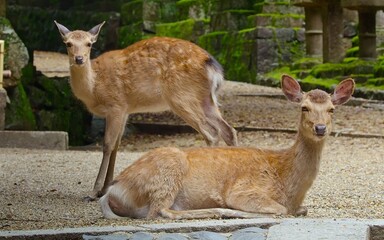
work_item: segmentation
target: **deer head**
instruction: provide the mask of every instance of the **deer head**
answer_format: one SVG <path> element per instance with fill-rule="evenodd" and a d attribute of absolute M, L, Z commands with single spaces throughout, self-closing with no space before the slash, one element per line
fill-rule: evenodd
<path fill-rule="evenodd" d="M 88 32 L 80 30 L 71 31 L 63 25 L 58 23 L 57 21 L 54 21 L 60 33 L 64 43 L 66 44 L 68 54 L 70 63 L 70 66 L 82 66 L 90 60 L 90 55 L 92 44 L 96 42 L 101 28 L 105 22 L 102 23 L 94 27 L 90 30 Z"/>
<path fill-rule="evenodd" d="M 282 80 L 282 89 L 285 95 L 290 101 L 298 103 L 301 105 L 302 114 L 300 119 L 299 132 L 308 138 L 317 141 L 321 140 L 331 133 L 332 127 L 332 116 L 336 105 L 340 105 L 346 103 L 352 95 L 354 90 L 355 84 L 353 79 L 346 79 L 339 83 L 335 89 L 333 94 L 331 95 L 319 89 L 312 90 L 306 93 L 302 92 L 301 88 L 297 81 L 287 75 L 283 75 Z"/>

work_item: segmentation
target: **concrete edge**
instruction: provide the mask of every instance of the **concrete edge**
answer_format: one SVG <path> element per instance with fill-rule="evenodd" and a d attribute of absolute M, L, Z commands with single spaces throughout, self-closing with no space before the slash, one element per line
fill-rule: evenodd
<path fill-rule="evenodd" d="M 61 131 L 0 131 L 0 148 L 16 148 L 39 149 L 62 150 L 67 150 L 69 145 L 68 140 L 68 133 Z"/>
<path fill-rule="evenodd" d="M 268 228 L 273 225 L 280 223 L 280 219 L 265 218 L 261 219 L 237 219 L 215 220 L 196 221 L 163 223 L 155 224 L 146 224 L 134 226 L 116 226 L 94 227 L 73 228 L 53 229 L 32 230 L 4 231 L 0 231 L 0 239 L 4 238 L 9 239 L 80 239 L 84 234 L 97 235 L 102 235 L 120 232 L 128 232 L 132 233 L 139 232 L 146 232 L 155 233 L 162 232 L 175 233 L 173 232 L 183 233 L 199 231 L 230 232 L 241 228 L 254 227 Z"/>
<path fill-rule="evenodd" d="M 362 235 L 366 236 L 366 239 L 370 239 L 370 228 L 375 227 L 381 229 L 379 233 L 381 235 L 384 228 L 384 219 L 313 219 L 291 218 L 262 218 L 258 219 L 237 219 L 211 220 L 180 222 L 176 222 L 153 224 L 145 224 L 134 226 L 115 226 L 93 227 L 72 228 L 54 229 L 7 231 L 0 231 L 0 238 L 13 239 L 80 239 L 84 234 L 97 235 L 102 235 L 123 232 L 127 232 L 131 233 L 142 232 L 157 233 L 161 232 L 174 233 L 186 233 L 196 231 L 209 231 L 225 233 L 248 227 L 254 227 L 267 228 L 290 225 L 306 225 L 311 227 L 318 226 L 318 229 L 325 224 L 331 224 L 340 225 L 360 231 Z M 354 226 L 359 226 L 358 230 Z"/>

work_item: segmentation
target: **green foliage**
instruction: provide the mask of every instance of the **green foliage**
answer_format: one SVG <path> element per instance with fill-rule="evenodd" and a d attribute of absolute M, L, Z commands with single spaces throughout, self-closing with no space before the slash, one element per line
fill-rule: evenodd
<path fill-rule="evenodd" d="M 23 86 L 20 82 L 15 88 L 7 92 L 13 98 L 12 104 L 7 105 L 5 112 L 5 128 L 12 130 L 36 130 L 36 120 L 31 106 Z"/>

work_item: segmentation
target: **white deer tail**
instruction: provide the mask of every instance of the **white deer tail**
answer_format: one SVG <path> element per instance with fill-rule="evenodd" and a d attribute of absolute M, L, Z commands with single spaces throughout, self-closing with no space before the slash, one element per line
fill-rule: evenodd
<path fill-rule="evenodd" d="M 219 104 L 216 96 L 217 92 L 220 88 L 223 83 L 224 79 L 223 69 L 221 65 L 217 62 L 218 61 L 211 56 L 210 57 L 206 62 L 207 72 L 208 77 L 211 81 L 211 95 L 214 105 L 218 106 Z"/>
<path fill-rule="evenodd" d="M 103 215 L 105 218 L 110 219 L 123 218 L 115 214 L 112 210 L 109 205 L 109 191 L 107 191 L 107 193 L 99 199 L 99 204 L 100 204 Z"/>

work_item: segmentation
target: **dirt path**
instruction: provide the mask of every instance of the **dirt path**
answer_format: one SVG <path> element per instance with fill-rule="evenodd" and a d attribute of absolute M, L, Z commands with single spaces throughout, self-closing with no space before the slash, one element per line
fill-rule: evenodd
<path fill-rule="evenodd" d="M 15 149 L 0 149 L 0 176 L 2 180 L 0 187 L 0 230 L 19 229 L 31 229 L 111 225 L 137 225 L 145 222 L 137 220 L 106 220 L 102 217 L 97 203 L 83 203 L 81 200 L 91 189 L 98 170 L 102 155 L 100 146 L 89 146 L 92 150 L 46 151 Z M 382 218 L 384 214 L 384 183 L 383 179 L 384 137 L 353 137 L 333 136 L 328 139 L 325 149 L 319 175 L 307 196 L 305 203 L 309 209 L 308 218 Z M 298 118 L 299 109 L 279 96 L 281 90 L 250 85 L 228 82 L 221 97 L 223 115 L 234 126 L 247 126 L 294 129 Z M 342 106 L 336 110 L 334 131 L 365 135 L 384 135 L 384 116 L 380 105 L 367 101 L 361 101 L 355 106 Z M 134 134 L 124 138 L 117 160 L 116 172 L 119 172 L 144 152 L 157 146 L 174 146 L 185 147 L 206 145 L 201 136 L 195 133 L 162 135 Z M 295 133 L 262 131 L 239 132 L 239 143 L 244 146 L 256 146 L 276 149 L 288 146 L 293 140 Z M 167 113 L 162 115 L 134 116 L 131 121 L 152 122 L 157 119 L 163 122 L 179 123 L 179 119 Z M 268 94 L 276 97 L 249 96 L 249 94 Z"/>

